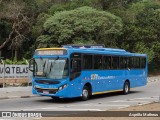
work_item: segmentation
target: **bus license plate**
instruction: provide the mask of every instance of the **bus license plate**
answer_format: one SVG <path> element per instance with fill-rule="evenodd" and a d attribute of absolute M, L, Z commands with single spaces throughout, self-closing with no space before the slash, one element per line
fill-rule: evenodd
<path fill-rule="evenodd" d="M 49 91 L 47 90 L 43 90 L 44 95 L 45 94 L 49 94 Z"/>

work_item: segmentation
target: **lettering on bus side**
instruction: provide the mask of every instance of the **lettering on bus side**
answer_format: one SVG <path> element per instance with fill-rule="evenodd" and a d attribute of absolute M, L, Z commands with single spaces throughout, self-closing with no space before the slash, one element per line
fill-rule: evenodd
<path fill-rule="evenodd" d="M 84 77 L 83 80 L 99 80 L 112 79 L 116 77 L 117 76 L 100 76 L 97 74 L 91 74 L 91 76 L 89 77 Z"/>

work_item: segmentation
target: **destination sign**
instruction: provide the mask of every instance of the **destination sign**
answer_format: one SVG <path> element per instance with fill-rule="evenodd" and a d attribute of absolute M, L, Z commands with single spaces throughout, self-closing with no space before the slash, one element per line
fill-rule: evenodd
<path fill-rule="evenodd" d="M 66 55 L 67 53 L 67 51 L 65 50 L 38 50 L 37 53 L 37 55 Z"/>

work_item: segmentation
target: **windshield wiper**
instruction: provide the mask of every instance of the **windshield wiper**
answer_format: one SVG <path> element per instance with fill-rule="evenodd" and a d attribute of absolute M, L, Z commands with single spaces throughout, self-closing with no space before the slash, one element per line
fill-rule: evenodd
<path fill-rule="evenodd" d="M 58 56 L 53 63 L 53 65 L 51 61 L 51 64 L 50 69 L 49 74 L 54 66 L 55 66 L 56 62 L 59 58 Z"/>
<path fill-rule="evenodd" d="M 46 59 L 43 65 L 43 76 L 46 76 L 46 73 L 44 71 L 46 63 Z"/>
<path fill-rule="evenodd" d="M 51 64 L 49 74 L 51 72 L 52 66 L 53 68 L 52 61 Z"/>

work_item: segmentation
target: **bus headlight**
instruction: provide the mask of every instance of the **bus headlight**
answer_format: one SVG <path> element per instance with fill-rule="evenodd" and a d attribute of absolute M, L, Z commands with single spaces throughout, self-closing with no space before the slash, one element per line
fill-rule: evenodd
<path fill-rule="evenodd" d="M 59 91 L 67 87 L 67 84 L 65 84 L 63 85 L 58 88 Z"/>

